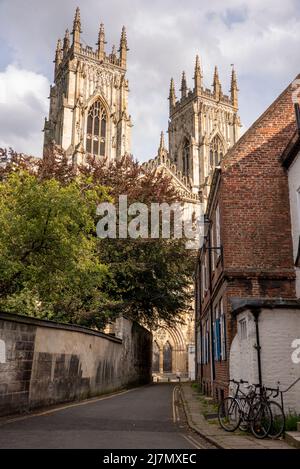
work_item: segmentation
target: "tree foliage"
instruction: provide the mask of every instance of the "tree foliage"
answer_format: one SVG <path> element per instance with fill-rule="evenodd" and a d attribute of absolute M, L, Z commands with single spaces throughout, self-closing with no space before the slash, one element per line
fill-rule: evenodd
<path fill-rule="evenodd" d="M 105 321 L 105 314 L 110 303 L 103 290 L 103 286 L 109 276 L 108 267 L 101 263 L 97 254 L 97 241 L 94 235 L 95 225 L 95 206 L 101 201 L 107 199 L 107 193 L 103 187 L 94 185 L 91 189 L 81 189 L 87 185 L 87 181 L 77 180 L 63 187 L 55 178 L 41 181 L 35 176 L 21 170 L 13 172 L 0 184 L 0 305 L 2 310 L 10 311 L 69 322 L 101 326 Z"/>
<path fill-rule="evenodd" d="M 121 312 L 151 327 L 163 319 L 169 323 L 180 320 L 180 314 L 190 306 L 193 265 L 193 256 L 185 247 L 185 240 L 163 239 L 97 239 L 96 234 L 96 207 L 99 202 L 110 200 L 118 204 L 118 195 L 127 195 L 129 203 L 173 202 L 181 199 L 170 179 L 164 173 L 146 169 L 128 156 L 112 161 L 90 159 L 87 164 L 74 170 L 63 153 L 57 147 L 53 146 L 48 149 L 47 159 L 37 160 L 12 152 L 0 151 L 1 162 L 0 167 L 0 308 L 4 310 L 82 324 L 93 327 L 102 328 L 108 319 Z"/>
<path fill-rule="evenodd" d="M 101 261 L 108 265 L 112 276 L 112 282 L 106 285 L 108 295 L 122 305 L 122 311 L 135 319 L 152 327 L 162 320 L 170 324 L 181 319 L 181 313 L 190 308 L 191 298 L 191 287 L 194 257 L 191 252 L 185 249 L 185 239 L 140 239 L 107 239 L 99 240 L 99 254 Z M 151 202 L 161 203 L 166 202 L 170 203 L 181 200 L 181 196 L 172 183 L 171 178 L 164 173 L 142 167 L 131 157 L 125 156 L 119 160 L 114 160 L 108 164 L 103 160 L 89 160 L 89 164 L 81 167 L 80 171 L 93 180 L 94 184 L 107 184 L 118 208 L 118 195 L 127 195 L 128 204 L 135 202 L 142 202 L 150 206 Z"/>

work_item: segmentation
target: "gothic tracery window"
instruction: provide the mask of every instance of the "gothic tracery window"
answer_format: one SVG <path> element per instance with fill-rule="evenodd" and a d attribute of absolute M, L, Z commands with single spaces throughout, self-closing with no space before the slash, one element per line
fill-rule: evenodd
<path fill-rule="evenodd" d="M 219 165 L 221 160 L 223 157 L 224 151 L 222 143 L 220 138 L 217 134 L 212 140 L 210 146 L 210 157 L 209 159 L 210 169 L 213 169 L 214 167 Z"/>
<path fill-rule="evenodd" d="M 87 123 L 86 146 L 86 151 L 91 154 L 101 156 L 105 156 L 106 138 L 107 115 L 105 110 L 100 100 L 96 100 L 90 108 L 88 112 Z"/>
<path fill-rule="evenodd" d="M 182 172 L 184 176 L 188 176 L 189 174 L 189 159 L 190 147 L 188 139 L 185 139 L 183 146 L 183 150 L 182 167 Z"/>

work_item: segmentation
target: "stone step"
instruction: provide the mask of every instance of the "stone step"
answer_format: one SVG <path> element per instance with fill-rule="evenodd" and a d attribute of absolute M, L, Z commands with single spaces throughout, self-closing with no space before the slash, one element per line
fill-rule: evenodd
<path fill-rule="evenodd" d="M 298 422 L 297 425 L 297 431 L 300 432 L 300 422 Z"/>
<path fill-rule="evenodd" d="M 300 448 L 300 432 L 298 431 L 288 431 L 290 432 L 285 432 L 285 439 L 288 444 L 296 448 Z"/>

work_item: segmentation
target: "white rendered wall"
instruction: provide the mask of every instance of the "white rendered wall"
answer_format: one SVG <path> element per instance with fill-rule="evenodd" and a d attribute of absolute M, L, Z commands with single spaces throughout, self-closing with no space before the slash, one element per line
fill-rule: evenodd
<path fill-rule="evenodd" d="M 283 391 L 294 381 L 300 376 L 300 363 L 293 363 L 292 358 L 292 354 L 295 349 L 292 346 L 292 342 L 296 339 L 300 339 L 300 311 L 295 309 L 279 309 L 266 309 L 261 312 L 259 318 L 259 331 L 261 350 L 262 376 L 263 385 L 275 387 L 280 380 L 280 387 Z M 238 327 L 238 333 L 233 340 L 230 352 L 230 378 L 247 380 L 251 383 L 258 383 L 257 351 L 254 347 L 256 343 L 255 324 L 251 311 L 246 311 L 237 316 L 238 326 L 240 319 L 247 318 L 247 338 L 242 340 L 240 336 Z M 289 392 L 284 395 L 284 402 L 286 413 L 289 409 L 295 411 L 300 412 L 300 381 Z"/>
<path fill-rule="evenodd" d="M 296 259 L 298 248 L 300 232 L 300 154 L 299 152 L 293 163 L 289 168 L 288 177 L 289 188 L 290 204 L 291 216 L 292 228 L 293 246 L 294 260 Z M 296 267 L 296 291 L 297 297 L 300 297 L 300 269 Z"/>

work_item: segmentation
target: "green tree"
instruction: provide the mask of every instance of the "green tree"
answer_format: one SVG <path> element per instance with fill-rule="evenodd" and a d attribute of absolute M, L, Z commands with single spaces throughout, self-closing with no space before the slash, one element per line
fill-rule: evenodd
<path fill-rule="evenodd" d="M 59 181 L 52 179 L 39 180 L 37 176 L 18 170 L 9 173 L 0 184 L 0 306 L 1 310 L 100 327 L 105 324 L 108 312 L 112 314 L 113 306 L 104 292 L 103 285 L 109 281 L 110 275 L 107 266 L 101 263 L 96 252 L 97 242 L 95 235 L 95 208 L 99 202 L 108 199 L 107 191 L 101 186 L 94 184 L 90 186 L 89 180 L 82 177 L 63 185 Z"/>
<path fill-rule="evenodd" d="M 112 299 L 117 301 L 121 311 L 134 319 L 152 327 L 162 320 L 170 324 L 181 320 L 181 313 L 187 310 L 191 305 L 194 262 L 194 252 L 185 249 L 186 239 L 140 239 L 107 239 L 99 240 L 98 250 L 100 261 L 108 265 L 111 275 L 111 282 L 104 285 L 106 294 Z M 141 166 L 128 155 L 121 159 L 109 162 L 102 160 L 90 160 L 89 164 L 80 168 L 82 173 L 96 184 L 104 184 L 108 186 L 118 208 L 118 195 L 127 195 L 128 203 L 139 202 L 146 203 L 149 207 L 151 202 L 167 202 L 182 201 L 182 196 L 175 187 L 171 179 L 162 172 L 145 168 Z"/>
<path fill-rule="evenodd" d="M 145 324 L 151 328 L 163 320 L 170 325 L 181 320 L 181 314 L 190 306 L 191 298 L 191 287 L 193 267 L 193 256 L 187 251 L 183 240 L 175 240 L 157 239 L 153 240 L 135 239 L 116 240 L 112 239 L 104 239 L 99 242 L 100 258 L 109 268 L 111 275 L 111 282 L 107 283 L 104 288 L 109 297 L 117 302 L 122 312 L 134 319 Z"/>
<path fill-rule="evenodd" d="M 100 202 L 108 199 L 108 193 L 118 209 L 118 195 L 127 195 L 129 204 L 136 202 L 144 203 L 181 201 L 182 197 L 168 176 L 154 169 L 150 170 L 142 166 L 130 156 L 111 161 L 90 158 L 85 165 L 74 169 L 60 150 L 53 145 L 48 148 L 47 158 L 38 161 L 12 151 L 0 153 L 5 164 L 0 168 L 0 250 L 0 307 L 7 311 L 18 312 L 100 327 L 110 318 L 121 312 L 152 327 L 163 319 L 170 324 L 180 320 L 181 313 L 190 307 L 192 278 L 194 267 L 194 257 L 192 252 L 185 249 L 185 240 L 149 239 L 97 239 L 95 234 L 96 206 Z"/>

